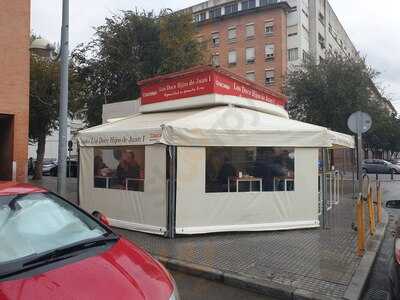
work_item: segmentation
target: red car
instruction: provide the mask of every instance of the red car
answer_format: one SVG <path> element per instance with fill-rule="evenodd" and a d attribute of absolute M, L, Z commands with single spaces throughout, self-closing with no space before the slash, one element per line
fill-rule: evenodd
<path fill-rule="evenodd" d="M 94 299 L 98 300 L 103 299 L 144 299 L 167 300 L 180 299 L 173 279 L 163 266 L 142 250 L 128 241 L 112 232 L 104 223 L 106 218 L 96 219 L 71 203 L 48 191 L 28 184 L 0 183 L 0 300 L 22 299 Z"/>

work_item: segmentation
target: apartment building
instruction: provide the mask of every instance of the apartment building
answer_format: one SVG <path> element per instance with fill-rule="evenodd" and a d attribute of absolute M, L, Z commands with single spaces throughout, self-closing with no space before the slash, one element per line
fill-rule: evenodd
<path fill-rule="evenodd" d="M 0 127 L 0 180 L 8 180 L 15 179 L 19 181 L 25 181 L 27 174 L 28 127 L 29 125 L 29 54 L 30 32 L 30 1 L 22 0 L 15 0 L 11 1 L 2 1 L 0 13 Z"/>
<path fill-rule="evenodd" d="M 298 66 L 305 60 L 312 58 L 317 62 L 325 58 L 328 51 L 340 53 L 344 55 L 357 55 L 357 51 L 345 31 L 327 0 L 289 0 L 285 1 L 275 0 L 210 0 L 183 10 L 193 14 L 193 20 L 197 23 L 199 41 L 207 42 L 211 63 L 216 66 L 226 67 L 237 74 L 281 92 L 286 74 L 292 68 Z"/>
<path fill-rule="evenodd" d="M 335 13 L 327 0 L 289 0 L 288 2 L 293 8 L 288 15 L 287 39 L 288 51 L 288 63 L 289 67 L 301 64 L 305 59 L 312 58 L 318 63 L 326 57 L 327 53 L 336 53 L 348 56 L 357 56 L 358 52 L 344 29 Z"/>

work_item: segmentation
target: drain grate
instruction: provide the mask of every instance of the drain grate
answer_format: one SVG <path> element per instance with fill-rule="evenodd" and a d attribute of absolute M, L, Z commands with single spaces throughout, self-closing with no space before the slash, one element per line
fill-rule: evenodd
<path fill-rule="evenodd" d="M 367 300 L 390 300 L 390 295 L 387 291 L 378 289 L 369 289 L 367 293 Z"/>

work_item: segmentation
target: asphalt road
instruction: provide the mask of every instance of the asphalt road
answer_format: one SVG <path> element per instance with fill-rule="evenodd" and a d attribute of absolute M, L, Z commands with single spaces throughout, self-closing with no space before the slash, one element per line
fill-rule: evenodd
<path fill-rule="evenodd" d="M 225 299 L 234 300 L 244 300 L 242 299 L 251 300 L 275 300 L 275 299 L 262 295 L 258 294 L 245 290 L 225 285 L 221 283 L 208 280 L 202 278 L 196 277 L 179 272 L 171 271 L 171 275 L 172 274 L 177 284 L 179 292 L 180 292 L 181 300 L 221 300 Z"/>

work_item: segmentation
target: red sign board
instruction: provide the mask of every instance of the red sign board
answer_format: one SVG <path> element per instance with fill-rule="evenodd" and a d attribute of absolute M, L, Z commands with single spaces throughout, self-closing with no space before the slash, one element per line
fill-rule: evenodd
<path fill-rule="evenodd" d="M 282 106 L 286 105 L 286 98 L 264 88 L 254 83 L 244 79 L 240 79 L 236 76 L 230 76 L 224 72 L 220 72 L 216 69 L 210 68 L 206 68 L 206 70 L 185 73 L 175 77 L 169 75 L 167 79 L 162 77 L 146 80 L 141 85 L 141 104 L 144 105 L 174 100 L 215 93 L 216 94 L 236 96 L 260 101 Z"/>

